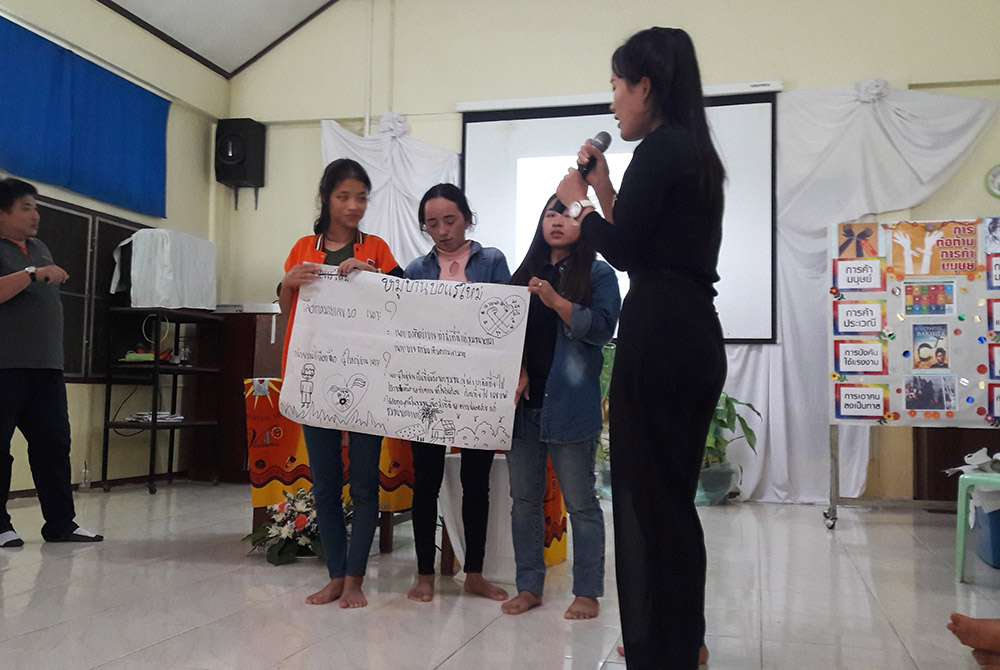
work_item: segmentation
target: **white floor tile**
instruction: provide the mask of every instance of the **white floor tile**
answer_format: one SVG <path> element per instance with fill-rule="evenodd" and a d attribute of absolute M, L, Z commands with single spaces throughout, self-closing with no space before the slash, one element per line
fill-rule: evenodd
<path fill-rule="evenodd" d="M 280 568 L 269 565 L 240 538 L 250 530 L 249 487 L 177 481 L 151 496 L 139 485 L 77 495 L 78 521 L 108 538 L 98 545 L 44 544 L 38 534 L 41 517 L 35 499 L 12 500 L 9 508 L 26 547 L 0 551 L 0 666 L 16 668 L 134 670 L 298 669 L 444 670 L 625 669 L 625 659 L 614 650 L 621 640 L 612 543 L 608 543 L 606 591 L 598 619 L 570 623 L 561 616 L 573 598 L 570 562 L 550 568 L 543 606 L 516 617 L 501 614 L 499 603 L 463 594 L 461 579 L 439 578 L 432 603 L 413 603 L 405 597 L 416 576 L 410 524 L 396 526 L 394 552 L 382 556 L 374 546 L 364 586 L 370 606 L 357 610 L 305 605 L 304 598 L 327 582 L 323 561 L 308 558 Z M 977 617 L 1000 618 L 1000 571 L 983 564 L 969 547 L 966 584 L 954 584 L 954 516 L 915 511 L 841 508 L 837 530 L 826 530 L 820 506 L 742 504 L 700 509 L 709 555 L 706 614 L 710 670 L 782 670 L 796 668 L 906 670 L 977 668 L 971 654 L 943 627 L 953 610 Z M 612 537 L 610 504 L 605 502 L 608 537 Z"/>

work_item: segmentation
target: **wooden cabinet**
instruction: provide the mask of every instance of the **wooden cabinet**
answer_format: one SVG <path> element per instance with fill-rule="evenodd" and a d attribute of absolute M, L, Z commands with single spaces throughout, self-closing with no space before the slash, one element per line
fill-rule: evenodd
<path fill-rule="evenodd" d="M 219 406 L 219 418 L 217 442 L 214 450 L 201 449 L 197 446 L 212 438 L 208 430 L 196 430 L 182 435 L 182 442 L 188 454 L 188 477 L 198 480 L 219 480 L 229 482 L 249 482 L 248 455 L 244 379 L 256 377 L 281 377 L 281 359 L 287 316 L 272 312 L 216 312 L 222 320 L 219 382 L 217 387 L 198 380 L 196 387 L 185 393 L 182 409 L 193 408 L 216 402 Z"/>

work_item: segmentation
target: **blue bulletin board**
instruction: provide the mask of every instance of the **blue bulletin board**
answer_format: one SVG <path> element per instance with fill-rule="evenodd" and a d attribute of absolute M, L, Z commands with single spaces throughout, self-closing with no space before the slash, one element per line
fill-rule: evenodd
<path fill-rule="evenodd" d="M 838 224 L 830 228 L 830 326 L 828 340 L 830 422 L 835 423 L 981 428 L 1000 427 L 1000 217 L 969 220 Z"/>

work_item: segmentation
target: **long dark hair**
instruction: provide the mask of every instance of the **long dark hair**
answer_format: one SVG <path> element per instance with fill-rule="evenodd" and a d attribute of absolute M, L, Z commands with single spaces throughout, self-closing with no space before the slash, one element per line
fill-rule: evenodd
<path fill-rule="evenodd" d="M 725 170 L 712 142 L 706 116 L 699 68 L 692 39 L 683 29 L 654 27 L 636 33 L 614 52 L 612 59 L 612 70 L 616 76 L 637 85 L 643 77 L 647 77 L 651 84 L 649 96 L 653 117 L 669 125 L 689 130 L 694 134 L 695 147 L 701 167 L 701 188 L 713 208 L 722 206 L 722 185 L 725 179 Z"/>
<path fill-rule="evenodd" d="M 463 191 L 456 185 L 449 183 L 439 183 L 428 190 L 421 199 L 418 208 L 418 219 L 421 231 L 426 230 L 425 217 L 425 209 L 427 201 L 437 198 L 443 198 L 454 203 L 465 219 L 468 228 L 472 228 L 475 224 L 475 216 Z"/>
<path fill-rule="evenodd" d="M 371 182 L 366 171 L 358 162 L 351 159 L 342 158 L 333 161 L 326 166 L 319 185 L 320 214 L 314 225 L 314 234 L 326 234 L 330 224 L 329 198 L 338 185 L 346 179 L 355 178 L 364 185 L 367 191 L 371 192 Z"/>
<path fill-rule="evenodd" d="M 581 234 L 566 260 L 566 269 L 555 287 L 558 293 L 571 302 L 589 306 L 591 297 L 591 269 L 596 257 L 596 252 Z M 526 255 L 510 280 L 510 284 L 527 286 L 531 278 L 538 275 L 551 260 L 551 247 L 544 239 L 543 224 L 546 213 L 557 199 L 556 195 L 552 195 L 541 212 L 535 233 Z"/>

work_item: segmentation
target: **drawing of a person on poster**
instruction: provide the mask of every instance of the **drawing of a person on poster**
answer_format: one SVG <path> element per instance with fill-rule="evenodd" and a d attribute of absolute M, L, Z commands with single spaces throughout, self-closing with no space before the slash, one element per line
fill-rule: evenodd
<path fill-rule="evenodd" d="M 948 341 L 947 326 L 943 324 L 913 324 L 913 342 L 912 357 L 914 370 L 948 369 Z"/>

